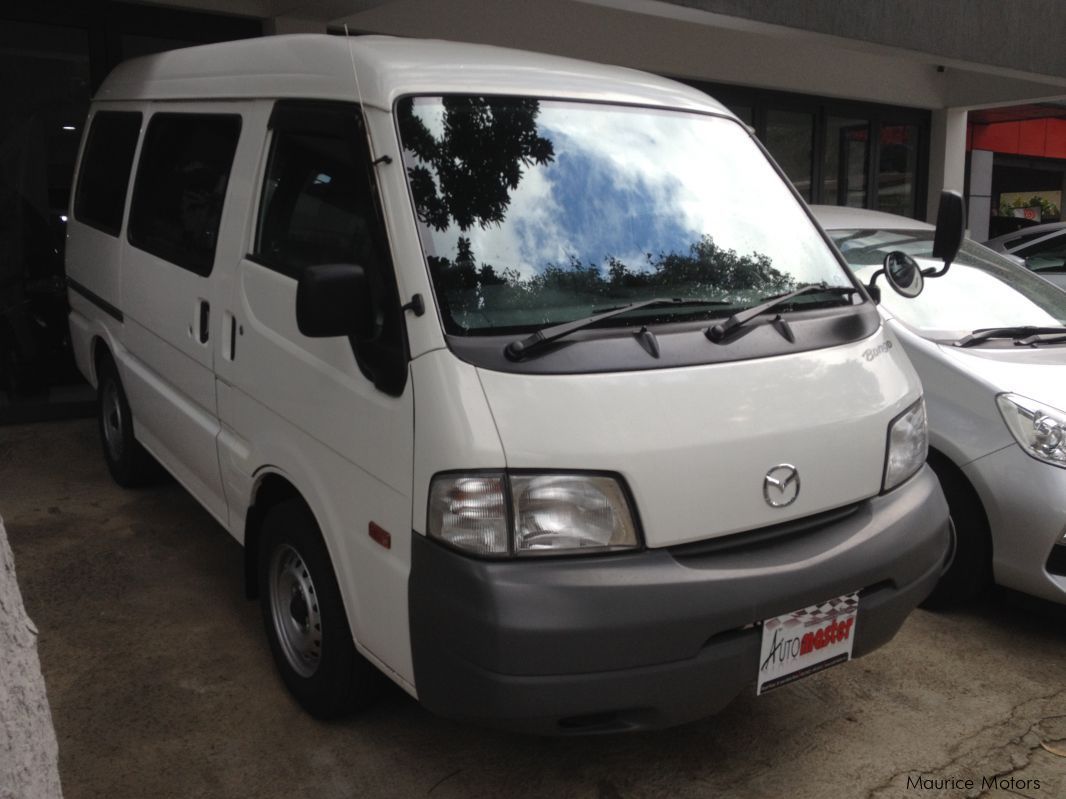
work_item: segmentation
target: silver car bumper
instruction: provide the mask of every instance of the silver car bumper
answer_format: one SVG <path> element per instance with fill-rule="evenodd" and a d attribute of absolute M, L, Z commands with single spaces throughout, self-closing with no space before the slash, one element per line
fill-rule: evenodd
<path fill-rule="evenodd" d="M 993 567 L 996 583 L 1055 602 L 1066 603 L 1066 576 L 1048 573 L 1047 563 L 1054 546 L 1061 541 L 1066 527 L 1066 470 L 1034 459 L 1013 444 L 976 460 L 962 470 L 978 491 L 989 520 L 993 545 Z"/>

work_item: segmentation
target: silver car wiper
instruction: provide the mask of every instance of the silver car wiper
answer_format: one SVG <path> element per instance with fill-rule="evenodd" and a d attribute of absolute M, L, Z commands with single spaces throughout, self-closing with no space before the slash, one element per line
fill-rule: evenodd
<path fill-rule="evenodd" d="M 991 339 L 1014 339 L 1023 345 L 1033 343 L 1032 338 L 1038 336 L 1049 334 L 1066 334 L 1066 326 L 1052 326 L 1046 327 L 1027 325 L 1029 326 L 1013 326 L 977 329 L 953 342 L 954 346 L 963 348 L 973 346 Z"/>
<path fill-rule="evenodd" d="M 518 360 L 531 356 L 551 343 L 582 329 L 586 328 L 599 322 L 643 308 L 655 306 L 689 306 L 693 305 L 716 306 L 728 304 L 717 300 L 670 298 L 654 298 L 611 309 L 604 312 L 568 322 L 543 328 L 524 338 L 510 342 L 505 348 L 505 355 L 511 360 Z"/>

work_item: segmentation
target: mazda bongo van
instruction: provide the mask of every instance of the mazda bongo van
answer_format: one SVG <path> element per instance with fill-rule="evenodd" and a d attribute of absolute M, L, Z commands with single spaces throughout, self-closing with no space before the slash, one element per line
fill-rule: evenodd
<path fill-rule="evenodd" d="M 882 646 L 935 584 L 952 550 L 946 504 L 925 462 L 927 434 L 920 382 L 878 312 L 755 139 L 725 108 L 692 88 L 627 70 L 481 46 L 373 37 L 291 36 L 196 47 L 127 62 L 110 74 L 95 99 L 79 162 L 67 253 L 71 327 L 79 368 L 98 389 L 104 458 L 119 484 L 135 485 L 157 460 L 245 547 L 247 593 L 258 598 L 278 671 L 301 705 L 320 718 L 348 712 L 368 702 L 381 672 L 435 713 L 546 734 L 657 728 L 714 713 L 744 689 L 762 692 Z"/>

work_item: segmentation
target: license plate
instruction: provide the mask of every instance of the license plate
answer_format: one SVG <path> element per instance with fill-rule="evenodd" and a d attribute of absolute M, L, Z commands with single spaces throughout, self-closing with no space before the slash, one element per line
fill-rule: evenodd
<path fill-rule="evenodd" d="M 790 613 L 765 620 L 762 626 L 762 643 L 758 671 L 757 694 L 763 693 L 851 659 L 858 609 L 858 593 L 853 593 Z"/>

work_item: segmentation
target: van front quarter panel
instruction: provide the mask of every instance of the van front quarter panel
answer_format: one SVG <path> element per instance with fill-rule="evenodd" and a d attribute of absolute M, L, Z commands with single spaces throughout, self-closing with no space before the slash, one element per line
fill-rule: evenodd
<path fill-rule="evenodd" d="M 296 279 L 245 258 L 238 267 L 233 312 L 238 331 L 235 357 L 227 363 L 226 380 L 218 382 L 220 413 L 224 424 L 219 449 L 226 489 L 237 497 L 230 524 L 242 523 L 252 476 L 265 467 L 275 467 L 292 478 L 315 515 L 328 548 L 357 645 L 409 689 L 413 682 L 405 617 L 413 462 L 414 391 L 409 380 L 401 396 L 389 396 L 375 387 L 360 370 L 350 343 L 344 338 L 308 339 L 297 330 L 295 313 Z M 386 549 L 369 536 L 371 522 L 391 533 L 391 547 Z"/>

